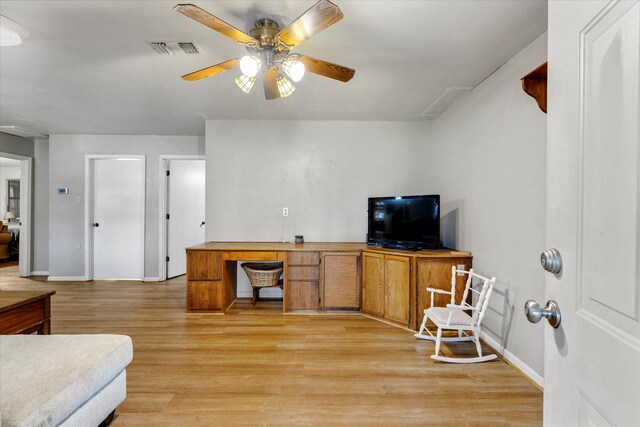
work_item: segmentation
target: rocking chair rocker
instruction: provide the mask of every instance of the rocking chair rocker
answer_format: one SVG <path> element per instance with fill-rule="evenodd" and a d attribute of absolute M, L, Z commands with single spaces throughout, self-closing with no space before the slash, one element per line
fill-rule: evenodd
<path fill-rule="evenodd" d="M 472 268 L 468 271 L 458 270 L 452 266 L 451 292 L 432 288 L 426 288 L 431 294 L 431 301 L 430 308 L 424 310 L 424 317 L 419 332 L 415 334 L 416 338 L 435 341 L 435 354 L 430 357 L 439 361 L 454 363 L 471 363 L 482 362 L 496 359 L 498 355 L 492 354 L 483 357 L 479 337 L 481 330 L 481 325 L 496 280 L 495 276 L 490 279 L 474 273 Z M 475 343 L 478 356 L 466 358 L 447 357 L 439 355 L 441 342 L 458 342 L 461 341 L 471 341 Z M 468 275 L 460 306 L 455 304 L 456 273 Z M 434 293 L 451 295 L 451 302 L 444 307 L 434 307 Z M 436 326 L 438 331 L 435 337 L 427 328 L 427 322 L 430 318 Z M 475 306 L 468 304 L 467 299 L 470 291 L 478 295 Z M 442 337 L 442 330 L 453 330 L 458 332 L 458 337 Z M 474 278 L 481 280 L 482 284 L 480 292 L 472 288 L 472 283 Z M 471 311 L 472 315 L 468 314 L 464 311 Z"/>

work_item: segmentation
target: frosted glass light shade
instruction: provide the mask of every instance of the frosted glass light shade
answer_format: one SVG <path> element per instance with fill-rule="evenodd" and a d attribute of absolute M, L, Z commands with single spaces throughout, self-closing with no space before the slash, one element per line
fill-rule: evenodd
<path fill-rule="evenodd" d="M 23 40 L 29 36 L 29 32 L 23 27 L 17 23 L 4 16 L 0 15 L 0 46 L 15 46 L 21 44 Z"/>
<path fill-rule="evenodd" d="M 245 93 L 249 94 L 255 83 L 256 79 L 256 77 L 249 77 L 245 75 L 241 75 L 235 79 L 235 83 L 238 87 L 241 90 Z"/>
<path fill-rule="evenodd" d="M 248 77 L 255 77 L 257 74 L 260 66 L 260 62 L 256 58 L 246 55 L 241 58 L 240 63 L 240 68 L 243 74 Z"/>
<path fill-rule="evenodd" d="M 282 75 L 278 75 L 276 81 L 277 85 L 281 98 L 285 98 L 293 94 L 296 88 L 286 77 Z"/>
<path fill-rule="evenodd" d="M 305 72 L 305 68 L 304 64 L 300 61 L 296 59 L 286 59 L 282 64 L 282 69 L 293 82 L 299 82 L 303 77 Z"/>

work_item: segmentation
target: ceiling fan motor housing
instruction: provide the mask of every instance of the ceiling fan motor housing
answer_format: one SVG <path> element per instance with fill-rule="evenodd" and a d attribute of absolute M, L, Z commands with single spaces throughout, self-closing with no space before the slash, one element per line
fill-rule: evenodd
<path fill-rule="evenodd" d="M 255 26 L 249 33 L 252 37 L 259 41 L 259 47 L 275 47 L 275 41 L 274 39 L 276 35 L 280 31 L 280 27 L 278 23 L 271 19 L 267 18 L 263 18 L 256 21 Z"/>

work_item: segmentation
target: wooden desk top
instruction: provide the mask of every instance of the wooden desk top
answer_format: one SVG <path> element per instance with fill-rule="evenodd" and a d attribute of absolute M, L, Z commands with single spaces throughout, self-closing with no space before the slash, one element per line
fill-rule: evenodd
<path fill-rule="evenodd" d="M 406 251 L 382 248 L 375 246 L 370 246 L 363 242 L 306 242 L 302 244 L 275 242 L 217 242 L 209 241 L 201 244 L 186 248 L 188 250 L 199 250 L 208 251 L 212 250 L 225 251 L 268 251 L 277 252 L 300 251 L 321 251 L 325 252 L 358 251 L 364 250 L 388 254 L 422 257 L 471 257 L 471 252 L 460 252 L 445 248 L 441 249 L 414 251 Z"/>
<path fill-rule="evenodd" d="M 22 306 L 38 300 L 47 298 L 57 293 L 54 291 L 47 292 L 37 291 L 0 291 L 0 313 L 14 309 L 14 308 Z"/>

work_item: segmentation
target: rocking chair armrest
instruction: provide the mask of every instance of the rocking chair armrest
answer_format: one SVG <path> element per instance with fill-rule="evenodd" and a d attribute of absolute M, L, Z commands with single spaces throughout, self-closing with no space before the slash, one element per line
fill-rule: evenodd
<path fill-rule="evenodd" d="M 446 308 L 453 308 L 463 310 L 467 310 L 476 311 L 477 309 L 476 307 L 463 305 L 449 304 L 448 305 L 447 303 Z"/>
<path fill-rule="evenodd" d="M 429 288 L 426 288 L 427 291 L 432 293 L 445 294 L 451 295 L 451 291 L 447 291 L 439 289 L 433 288 L 427 287 Z"/>

